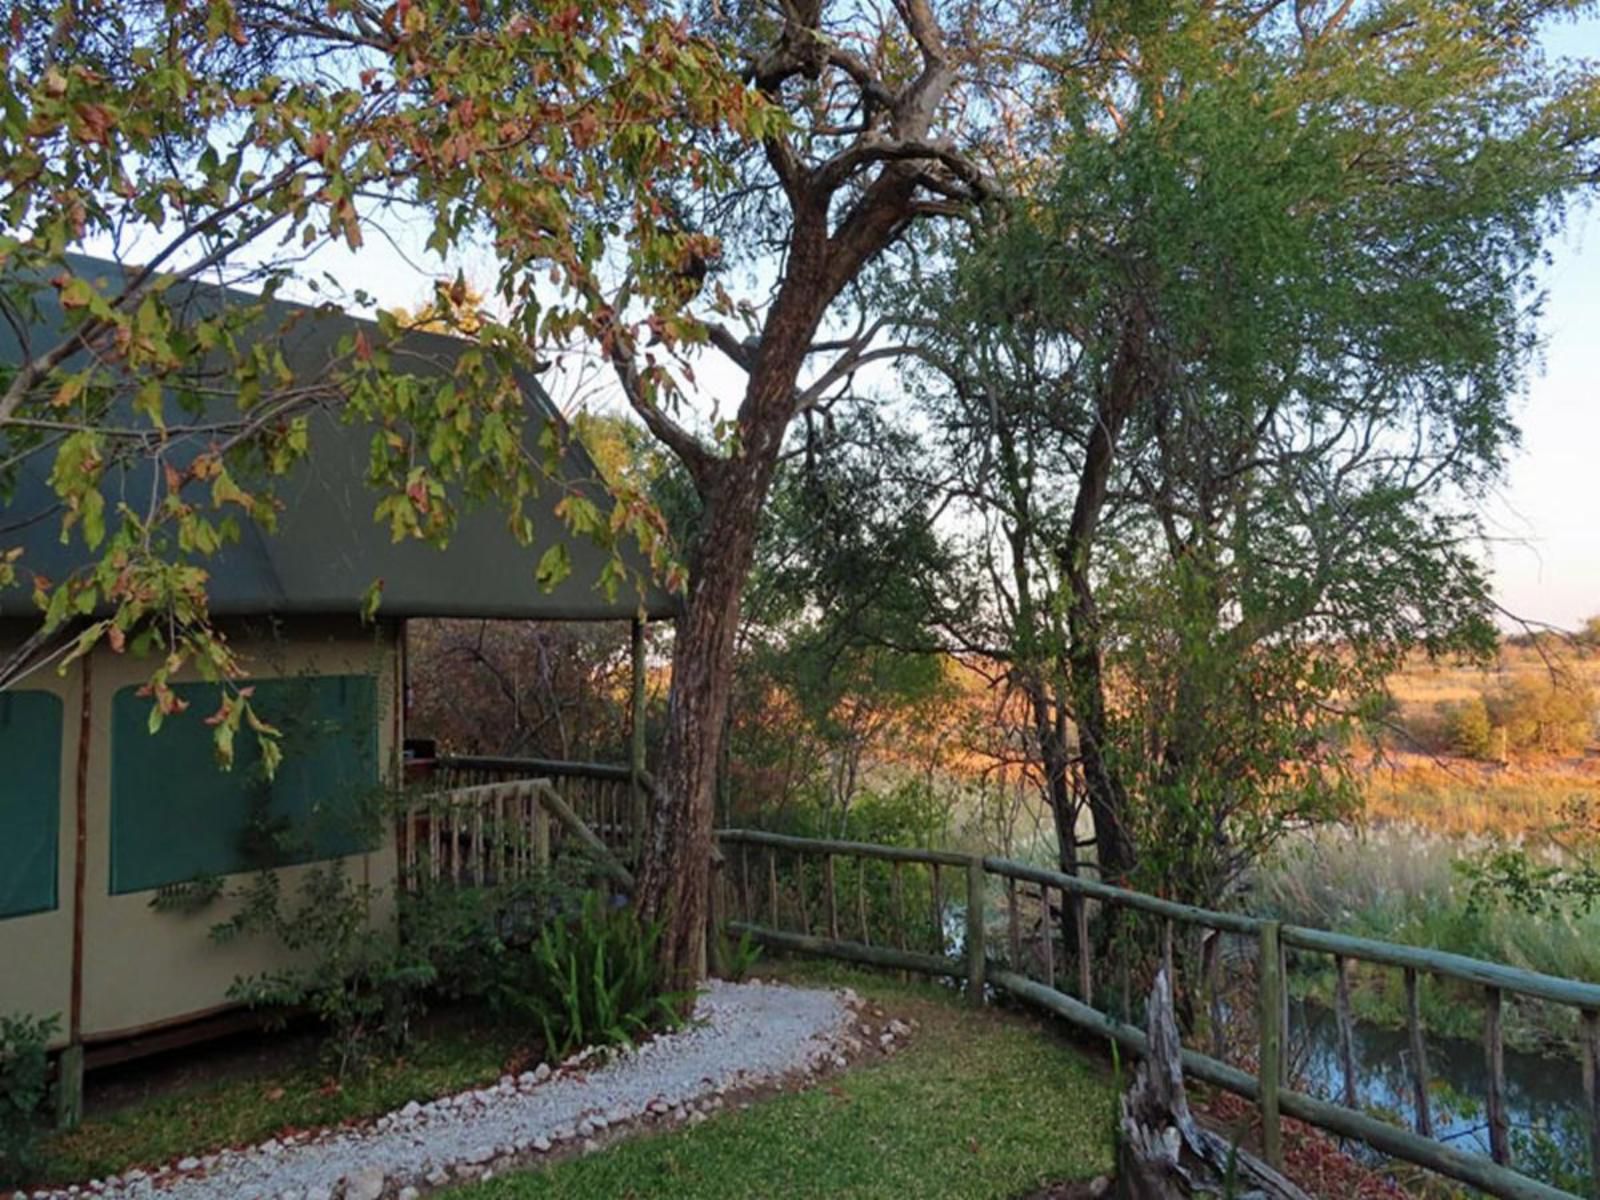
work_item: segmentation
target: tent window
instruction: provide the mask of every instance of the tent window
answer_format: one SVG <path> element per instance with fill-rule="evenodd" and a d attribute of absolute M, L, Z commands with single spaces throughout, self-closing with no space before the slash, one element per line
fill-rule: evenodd
<path fill-rule="evenodd" d="M 111 892 L 128 893 L 209 877 L 360 853 L 374 844 L 379 777 L 377 688 L 371 676 L 349 675 L 254 680 L 252 702 L 261 716 L 280 730 L 284 759 L 271 780 L 263 771 L 254 735 L 242 730 L 236 740 L 234 765 L 226 772 L 216 764 L 211 729 L 201 718 L 218 708 L 217 686 L 190 683 L 173 689 L 190 707 L 181 716 L 168 719 L 154 736 L 148 732 L 150 700 L 132 687 L 121 689 L 113 700 L 111 808 Z"/>
<path fill-rule="evenodd" d="M 0 810 L 0 919 L 55 909 L 58 904 L 58 826 L 60 807 L 60 774 L 63 704 L 57 696 L 43 691 L 0 691 Z"/>

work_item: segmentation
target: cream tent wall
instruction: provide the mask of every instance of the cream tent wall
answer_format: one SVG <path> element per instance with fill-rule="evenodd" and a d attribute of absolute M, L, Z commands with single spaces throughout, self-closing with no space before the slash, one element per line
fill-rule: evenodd
<path fill-rule="evenodd" d="M 17 691 L 46 691 L 62 703 L 55 907 L 0 919 L 0 1011 L 61 1016 L 60 1043 L 109 1041 L 196 1019 L 228 1007 L 227 989 L 236 978 L 282 965 L 281 953 L 269 941 L 245 938 L 219 946 L 210 936 L 211 926 L 230 915 L 230 903 L 222 899 L 193 914 L 153 909 L 154 888 L 116 891 L 112 887 L 114 708 L 119 693 L 142 684 L 150 664 L 103 648 L 59 674 L 51 668 L 34 673 Z M 374 680 L 374 740 L 385 777 L 392 778 L 402 740 L 401 641 L 396 622 L 365 628 L 352 620 L 301 620 L 277 624 L 270 636 L 242 627 L 233 632 L 256 680 L 367 676 Z M 392 828 L 388 823 L 372 850 L 345 858 L 352 875 L 390 896 L 397 868 Z M 294 892 L 310 864 L 279 869 L 286 893 Z M 222 879 L 230 887 L 248 878 L 236 874 Z M 189 712 L 176 720 L 200 721 L 203 714 Z M 0 803 L 8 786 L 0 768 Z"/>

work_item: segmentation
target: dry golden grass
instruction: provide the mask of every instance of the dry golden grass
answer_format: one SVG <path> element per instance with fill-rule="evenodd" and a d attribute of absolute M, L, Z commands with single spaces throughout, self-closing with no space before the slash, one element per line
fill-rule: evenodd
<path fill-rule="evenodd" d="M 1386 762 L 1370 771 L 1364 788 L 1368 821 L 1413 824 L 1448 837 L 1489 836 L 1541 837 L 1566 822 L 1572 801 L 1579 797 L 1600 804 L 1600 756 L 1542 760 L 1502 766 L 1461 759 L 1437 760 L 1424 755 L 1390 754 Z"/>
<path fill-rule="evenodd" d="M 1389 689 L 1401 706 L 1403 716 L 1409 717 L 1432 712 L 1439 703 L 1464 700 L 1521 677 L 1547 675 L 1554 670 L 1570 672 L 1579 681 L 1600 689 L 1600 652 L 1564 644 L 1546 647 L 1543 653 L 1535 647 L 1503 644 L 1494 662 L 1486 666 L 1443 661 L 1430 663 L 1423 654 L 1415 656 L 1402 671 L 1390 679 Z"/>

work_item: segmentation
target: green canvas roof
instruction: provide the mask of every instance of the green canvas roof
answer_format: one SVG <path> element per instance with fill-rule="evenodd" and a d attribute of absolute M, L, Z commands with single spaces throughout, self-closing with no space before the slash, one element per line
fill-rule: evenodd
<path fill-rule="evenodd" d="M 447 547 L 440 549 L 414 539 L 396 543 L 372 515 L 378 497 L 365 483 L 372 428 L 359 422 L 346 423 L 324 405 L 311 416 L 310 454 L 273 488 L 283 505 L 275 534 L 245 522 L 241 540 L 200 561 L 211 576 L 208 592 L 214 615 L 356 614 L 372 581 L 383 580 L 381 615 L 590 620 L 670 616 L 677 610 L 673 598 L 657 586 L 621 588 L 613 600 L 596 586 L 609 552 L 583 537 L 570 534 L 552 509 L 564 490 L 551 483 L 529 504 L 536 530 L 533 545 L 519 545 L 495 506 L 465 508 Z M 61 545 L 58 501 L 47 480 L 52 455 L 38 451 L 22 462 L 12 497 L 0 507 L 0 550 L 21 545 L 29 568 L 57 579 L 86 563 L 82 542 Z M 319 314 L 306 307 L 278 302 L 263 325 L 279 343 L 291 370 L 313 379 L 333 357 L 339 338 L 361 327 L 376 341 L 375 324 L 342 314 Z M 407 335 L 398 350 L 406 372 L 423 376 L 448 374 L 466 342 L 448 336 L 421 332 Z M 0 363 L 21 364 L 33 348 L 51 345 L 60 326 L 61 311 L 52 308 L 22 332 L 0 319 Z M 103 487 L 108 499 L 149 496 L 153 463 L 141 456 L 138 461 L 108 469 Z M 518 377 L 527 403 L 530 448 L 548 423 L 563 420 L 532 376 Z M 581 447 L 570 441 L 560 466 L 569 485 L 603 498 L 597 470 Z M 548 593 L 534 581 L 535 566 L 547 547 L 560 539 L 568 545 L 573 571 Z M 0 596 L 0 619 L 35 614 L 30 596 L 21 588 Z M 75 258 L 71 267 L 82 278 L 112 280 L 123 268 L 101 260 Z M 650 578 L 645 558 L 630 544 L 623 550 L 630 577 Z M 181 466 L 205 446 L 197 437 L 190 446 L 170 445 L 167 459 Z M 240 294 L 196 287 L 197 295 L 210 304 L 224 303 Z M 173 409 L 172 424 L 193 423 L 194 417 Z M 0 462 L 7 458 L 7 436 L 0 432 Z M 219 415 L 238 408 L 226 399 L 218 405 Z M 298 309 L 307 319 L 290 322 Z"/>

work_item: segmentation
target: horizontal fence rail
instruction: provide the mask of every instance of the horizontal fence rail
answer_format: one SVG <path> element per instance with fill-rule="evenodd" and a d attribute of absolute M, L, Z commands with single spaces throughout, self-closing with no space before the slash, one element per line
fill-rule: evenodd
<path fill-rule="evenodd" d="M 723 857 L 715 908 L 732 916 L 727 929 L 773 948 L 964 981 L 969 1003 L 982 1004 L 986 988 L 1004 992 L 1141 1054 L 1147 1035 L 1131 1021 L 1131 943 L 1118 943 L 1132 916 L 1154 924 L 1156 935 L 1134 943 L 1173 974 L 1182 929 L 1195 934 L 1198 980 L 1189 984 L 1196 1025 L 1209 1024 L 1210 1053 L 1185 1045 L 1182 1060 L 1189 1075 L 1260 1105 L 1265 1155 L 1274 1166 L 1282 1166 L 1281 1118 L 1291 1117 L 1507 1200 L 1583 1200 L 1515 1169 L 1507 1133 L 1502 1015 L 1506 997 L 1524 997 L 1576 1009 L 1595 1200 L 1600 1200 L 1600 986 L 1455 955 L 1205 909 L 1002 858 L 728 829 L 717 834 Z M 1424 978 L 1442 978 L 1477 988 L 1484 1001 L 1485 1114 L 1490 1154 L 1477 1154 L 1436 1140 L 1429 1106 L 1430 1082 L 1418 992 Z M 1414 1129 L 1384 1120 L 1357 1107 L 1349 971 L 1357 962 L 1401 971 L 1407 1004 L 1408 1072 L 1415 1109 Z M 1335 1020 L 1345 1087 L 1338 1103 L 1289 1088 L 1288 951 L 1332 957 L 1335 973 Z M 1223 937 L 1244 944 L 1256 979 L 1254 1045 L 1243 1049 L 1244 1066 L 1226 1062 L 1224 978 Z M 1003 895 L 1004 940 L 990 947 L 987 943 L 991 885 Z M 1023 912 L 1038 914 L 1032 929 Z"/>

